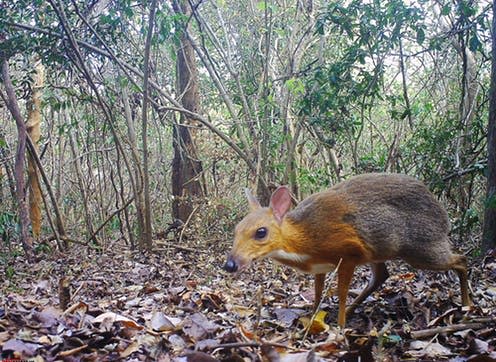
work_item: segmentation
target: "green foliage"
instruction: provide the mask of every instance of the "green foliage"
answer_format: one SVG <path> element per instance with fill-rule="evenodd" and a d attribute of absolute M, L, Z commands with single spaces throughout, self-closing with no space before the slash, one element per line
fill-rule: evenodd
<path fill-rule="evenodd" d="M 160 44 L 167 45 L 169 41 L 171 46 L 167 47 L 170 56 L 173 61 L 177 60 L 176 59 L 176 50 L 180 45 L 180 36 L 184 28 L 185 24 L 187 24 L 190 19 L 186 16 L 182 14 L 171 14 L 167 11 L 158 11 L 156 15 L 157 32 L 157 36 L 153 38 L 155 45 Z"/>
<path fill-rule="evenodd" d="M 0 215 L 0 236 L 5 246 L 9 244 L 16 239 L 19 234 L 19 224 L 16 215 L 10 212 L 2 212 Z"/>
<path fill-rule="evenodd" d="M 379 149 L 376 153 L 362 155 L 359 159 L 358 163 L 356 173 L 376 172 L 380 172 L 385 169 L 386 157 L 387 155 L 383 152 L 381 153 Z"/>
<path fill-rule="evenodd" d="M 484 31 L 488 31 L 490 22 L 489 15 L 490 15 L 489 11 L 484 11 L 479 14 L 479 3 L 472 1 L 462 0 L 456 2 L 456 7 L 452 8 L 451 4 L 446 4 L 442 9 L 442 15 L 448 15 L 453 12 L 457 19 L 457 28 L 460 29 L 460 37 L 472 52 L 476 52 L 478 51 L 483 52 L 485 51 L 483 42 L 480 37 L 480 33 Z"/>
<path fill-rule="evenodd" d="M 12 279 L 15 274 L 15 268 L 13 266 L 9 265 L 5 267 L 5 275 L 6 279 Z"/>
<path fill-rule="evenodd" d="M 317 33 L 323 35 L 327 32 L 336 37 L 334 56 L 319 66 L 307 80 L 306 86 L 307 92 L 301 103 L 301 114 L 306 115 L 312 123 L 317 123 L 328 132 L 340 132 L 348 130 L 360 132 L 362 118 L 353 117 L 351 109 L 357 106 L 363 110 L 372 106 L 374 99 L 381 98 L 381 90 L 385 69 L 384 58 L 398 47 L 402 37 L 409 33 L 414 34 L 419 45 L 425 42 L 425 28 L 422 10 L 398 0 L 364 2 L 356 0 L 349 3 L 331 2 L 318 19 L 316 29 Z"/>
<path fill-rule="evenodd" d="M 52 250 L 52 249 L 48 243 L 37 243 L 34 248 L 36 254 L 46 253 L 50 253 Z"/>
<path fill-rule="evenodd" d="M 302 168 L 298 174 L 297 182 L 301 189 L 305 194 L 309 194 L 318 190 L 329 187 L 331 186 L 329 177 L 326 170 L 322 168 L 318 168 L 308 169 Z"/>
<path fill-rule="evenodd" d="M 308 31 L 314 20 L 302 6 L 267 1 L 235 2 L 222 1 L 200 2 L 193 17 L 175 14 L 169 2 L 159 2 L 152 45 L 151 79 L 178 100 L 180 96 L 174 87 L 174 64 L 183 28 L 187 24 L 202 56 L 197 58 L 201 104 L 199 111 L 241 148 L 254 163 L 262 160 L 260 173 L 268 182 L 286 180 L 296 183 L 304 195 L 325 188 L 331 183 L 329 159 L 322 148 L 333 147 L 346 175 L 351 173 L 391 170 L 414 174 L 431 183 L 438 194 L 448 189 L 444 177 L 454 169 L 457 140 L 475 144 L 465 157 L 470 163 L 483 159 L 486 112 L 486 94 L 487 60 L 489 11 L 482 11 L 478 2 L 464 0 L 453 2 L 446 0 L 409 2 L 402 0 L 331 0 L 320 8 L 314 33 Z M 120 166 L 124 190 L 130 192 L 130 179 L 97 103 L 74 61 L 74 52 L 50 3 L 42 0 L 3 1 L 0 23 L 0 56 L 17 56 L 12 60 L 13 80 L 18 91 L 33 81 L 26 64 L 33 54 L 39 54 L 47 68 L 47 86 L 44 91 L 44 137 L 51 137 L 45 148 L 44 164 L 52 176 L 57 173 L 49 161 L 58 157 L 68 171 L 60 172 L 61 205 L 68 217 L 81 218 L 81 200 L 74 188 L 70 168 L 77 157 L 62 147 L 70 134 L 74 137 L 79 149 L 83 171 L 88 178 L 88 200 L 90 209 L 99 215 L 107 215 L 105 208 L 114 203 L 96 202 L 99 197 L 114 199 L 108 177 Z M 142 69 L 143 43 L 148 26 L 149 3 L 128 0 L 103 2 L 65 1 L 55 2 L 64 8 L 70 28 L 80 43 L 83 60 L 94 76 L 100 94 L 115 119 L 114 125 L 124 144 L 123 153 L 132 158 L 126 136 L 120 87 L 128 87 L 133 119 L 139 123 L 141 100 L 140 77 L 125 73 L 114 58 L 104 56 L 84 44 L 113 53 L 120 62 Z M 209 205 L 207 219 L 213 226 L 220 216 L 225 217 L 222 232 L 231 230 L 237 215 L 229 213 L 241 204 L 222 201 L 222 196 L 255 176 L 239 166 L 237 156 L 208 131 L 199 131 L 201 140 L 198 155 L 205 163 L 205 179 L 209 182 L 209 163 L 220 167 L 216 176 L 219 208 Z M 151 172 L 158 190 L 162 190 L 158 214 L 168 206 L 169 186 L 167 182 L 171 144 L 168 132 L 175 116 L 168 108 L 170 102 L 156 92 L 150 91 L 155 121 L 148 130 L 151 137 L 150 155 L 160 166 Z M 478 84 L 482 85 L 474 110 L 476 114 L 469 130 L 462 129 L 460 118 L 462 60 L 452 43 L 466 46 L 476 54 Z M 4 241 L 19 240 L 15 215 L 0 215 L 0 235 Z M 407 108 L 399 73 L 400 43 L 403 51 L 410 104 Z M 307 123 L 298 130 L 297 154 L 293 160 L 287 156 L 293 130 L 300 120 Z M 460 219 L 460 228 L 478 225 L 477 207 L 473 207 Z M 430 10 L 435 5 L 451 29 L 441 27 Z M 111 232 L 120 230 L 119 219 L 115 216 L 104 230 Z M 79 17 L 77 9 L 91 22 L 96 34 Z M 461 167 L 473 166 L 478 176 L 484 169 L 461 162 Z M 212 157 L 212 139 L 220 144 Z M 22 24 L 35 28 L 28 31 L 12 24 Z M 202 61 L 209 63 L 214 73 L 209 73 Z M 233 103 L 230 109 L 221 92 Z M 235 174 L 228 182 L 226 176 L 235 169 Z M 129 211 L 132 219 L 136 211 L 131 207 Z M 0 138 L 0 148 L 7 142 Z M 98 170 L 97 181 L 91 177 Z M 59 144 L 61 154 L 54 153 Z"/>
<path fill-rule="evenodd" d="M 496 209 L 496 192 L 495 194 L 489 195 L 487 199 L 485 201 L 485 208 L 488 209 Z"/>
<path fill-rule="evenodd" d="M 109 222 L 108 226 L 111 231 L 116 231 L 120 230 L 121 226 L 121 221 L 120 219 L 116 214 Z"/>
<path fill-rule="evenodd" d="M 0 273 L 2 273 L 5 280 L 13 281 L 16 275 L 16 264 L 17 260 L 16 259 L 20 256 L 24 254 L 19 244 L 16 246 L 7 248 L 5 247 L 0 250 Z M 15 282 L 13 285 L 9 285 L 9 289 L 16 290 Z"/>
<path fill-rule="evenodd" d="M 401 153 L 406 164 L 411 165 L 416 165 L 417 172 L 422 175 L 422 179 L 431 180 L 433 187 L 439 191 L 438 187 L 444 189 L 444 183 L 442 180 L 443 175 L 439 173 L 440 169 L 450 170 L 453 163 L 453 153 L 449 151 L 453 148 L 453 141 L 456 136 L 456 118 L 446 119 L 444 124 L 438 124 L 424 123 L 416 125 L 415 131 L 401 146 Z"/>
<path fill-rule="evenodd" d="M 304 82 L 300 79 L 296 78 L 289 78 L 285 83 L 285 84 L 288 89 L 293 95 L 298 97 L 304 95 L 305 91 L 305 86 Z"/>

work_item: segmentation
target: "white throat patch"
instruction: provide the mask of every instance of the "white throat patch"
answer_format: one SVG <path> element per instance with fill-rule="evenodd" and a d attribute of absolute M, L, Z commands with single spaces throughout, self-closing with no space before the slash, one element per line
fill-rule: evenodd
<path fill-rule="evenodd" d="M 292 263 L 301 264 L 305 265 L 307 261 L 311 258 L 309 255 L 305 254 L 290 253 L 282 250 L 275 250 L 268 254 L 267 256 L 275 259 L 275 261 L 283 263 L 285 262 Z M 303 273 L 318 274 L 324 274 L 331 271 L 335 269 L 335 265 L 330 263 L 324 263 L 320 264 L 309 264 L 310 270 L 299 269 L 297 266 L 292 266 Z"/>
<path fill-rule="evenodd" d="M 266 256 L 270 257 L 290 262 L 303 263 L 307 261 L 310 257 L 309 255 L 303 254 L 291 253 L 281 250 L 278 249 L 273 251 Z"/>

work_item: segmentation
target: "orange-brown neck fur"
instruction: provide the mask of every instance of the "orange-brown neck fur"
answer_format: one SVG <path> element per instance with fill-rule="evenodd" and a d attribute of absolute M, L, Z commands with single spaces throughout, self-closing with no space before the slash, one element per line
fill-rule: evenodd
<path fill-rule="evenodd" d="M 343 221 L 344 216 L 353 211 L 333 199 L 331 206 L 333 212 L 322 212 L 322 210 L 310 210 L 308 216 L 297 209 L 285 216 L 280 228 L 280 232 L 273 241 L 274 249 L 288 253 L 287 257 L 281 257 L 280 253 L 274 253 L 270 256 L 279 262 L 308 272 L 316 265 L 323 264 L 338 264 L 341 258 L 345 258 L 347 262 L 357 265 L 366 263 L 373 259 L 373 250 L 358 234 L 352 225 Z M 314 212 L 324 216 L 316 220 Z M 322 205 L 322 199 L 318 203 Z M 315 205 L 309 205 L 310 209 Z"/>

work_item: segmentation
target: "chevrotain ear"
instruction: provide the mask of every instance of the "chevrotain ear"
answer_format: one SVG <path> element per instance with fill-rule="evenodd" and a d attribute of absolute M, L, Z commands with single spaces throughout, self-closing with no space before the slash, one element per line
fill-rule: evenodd
<path fill-rule="evenodd" d="M 288 211 L 291 205 L 291 197 L 289 189 L 287 186 L 280 186 L 272 194 L 269 207 L 271 208 L 275 217 L 280 224 L 285 215 Z"/>
<path fill-rule="evenodd" d="M 245 193 L 251 210 L 253 211 L 258 209 L 262 207 L 261 206 L 259 202 L 256 198 L 251 192 L 248 188 L 245 188 Z"/>

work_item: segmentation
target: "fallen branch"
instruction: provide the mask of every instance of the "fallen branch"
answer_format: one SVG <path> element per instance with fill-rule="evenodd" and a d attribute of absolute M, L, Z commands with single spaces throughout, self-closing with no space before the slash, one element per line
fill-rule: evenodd
<path fill-rule="evenodd" d="M 298 350 L 294 347 L 290 346 L 284 344 L 268 342 L 236 342 L 232 343 L 229 343 L 214 345 L 210 347 L 206 347 L 208 350 L 208 348 L 217 350 L 218 349 L 229 349 L 246 347 L 259 348 L 263 346 L 267 346 L 292 350 Z"/>
<path fill-rule="evenodd" d="M 67 357 L 78 353 L 82 351 L 87 348 L 88 348 L 88 344 L 84 344 L 80 346 L 69 350 L 62 351 L 57 355 L 60 357 Z"/>
<path fill-rule="evenodd" d="M 81 245 L 87 246 L 87 243 L 79 240 L 64 236 L 51 235 L 38 242 L 41 244 L 48 244 L 52 241 L 59 240 L 70 243 L 73 243 Z"/>
<path fill-rule="evenodd" d="M 470 329 L 476 330 L 481 329 L 488 325 L 485 323 L 462 323 L 464 324 L 449 325 L 430 329 L 426 329 L 417 331 L 410 332 L 410 336 L 415 339 L 419 339 L 433 336 L 437 334 L 451 333 L 463 330 Z"/>
<path fill-rule="evenodd" d="M 209 251 L 202 250 L 195 248 L 191 248 L 177 245 L 167 244 L 167 247 L 165 248 L 156 248 L 156 250 L 167 250 L 171 248 L 177 249 L 178 250 L 196 253 L 200 253 L 207 254 L 211 252 Z M 165 244 L 160 244 L 163 245 Z"/>

